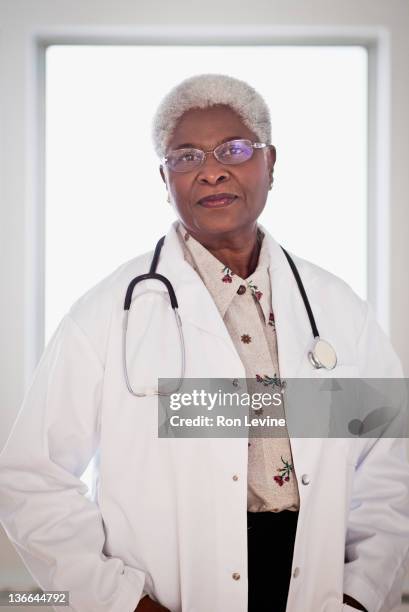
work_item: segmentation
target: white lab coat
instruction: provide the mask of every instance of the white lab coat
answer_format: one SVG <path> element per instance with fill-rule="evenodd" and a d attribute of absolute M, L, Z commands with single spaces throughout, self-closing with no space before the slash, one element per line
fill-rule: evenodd
<path fill-rule="evenodd" d="M 126 389 L 122 365 L 123 300 L 130 279 L 149 270 L 153 251 L 130 260 L 80 298 L 62 320 L 44 352 L 0 461 L 0 520 L 28 568 L 43 589 L 70 590 L 70 609 L 79 612 L 132 612 L 144 590 L 173 612 L 243 612 L 247 611 L 247 438 L 166 439 L 157 437 L 157 397 L 135 398 Z M 345 591 L 374 612 L 391 610 L 400 600 L 401 586 L 407 566 L 409 534 L 409 477 L 404 440 L 293 438 L 291 444 L 301 502 L 286 612 L 336 612 L 353 609 L 341 602 Z M 402 377 L 400 363 L 367 305 L 339 278 L 295 256 L 322 337 L 331 342 L 338 354 L 338 367 L 332 372 L 313 370 L 306 355 L 312 339 L 310 324 L 292 273 L 280 247 L 263 225 L 270 254 L 272 297 L 277 333 L 281 377 Z M 173 223 L 168 231 L 157 271 L 170 279 L 178 299 L 186 346 L 186 378 L 245 378 L 245 370 L 213 300 L 196 272 L 184 260 Z M 128 337 L 129 362 L 138 388 L 156 387 L 158 376 L 179 376 L 179 341 L 165 286 L 152 279 L 136 286 Z M 98 468 L 95 502 L 87 495 L 80 476 L 95 454 Z"/>

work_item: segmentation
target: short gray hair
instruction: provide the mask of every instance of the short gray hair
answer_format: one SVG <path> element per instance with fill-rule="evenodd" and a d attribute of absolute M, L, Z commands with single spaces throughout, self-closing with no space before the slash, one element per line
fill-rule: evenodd
<path fill-rule="evenodd" d="M 231 107 L 241 118 L 244 124 L 257 135 L 261 141 L 271 145 L 271 125 L 270 114 L 267 104 L 259 93 L 246 82 L 227 75 L 207 73 L 187 78 L 171 89 L 161 102 L 154 116 L 152 126 L 152 139 L 156 153 L 160 158 L 165 155 L 167 146 L 182 114 L 192 108 L 204 108 L 214 105 L 222 104 Z"/>

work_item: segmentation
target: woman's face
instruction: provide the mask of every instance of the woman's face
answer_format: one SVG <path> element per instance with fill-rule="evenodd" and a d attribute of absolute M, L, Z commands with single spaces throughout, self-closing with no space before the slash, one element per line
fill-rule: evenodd
<path fill-rule="evenodd" d="M 261 149 L 254 149 L 253 155 L 249 160 L 237 165 L 222 164 L 211 154 L 207 154 L 206 159 L 201 166 L 185 173 L 177 173 L 161 165 L 160 172 L 180 220 L 190 233 L 196 237 L 209 238 L 235 236 L 246 233 L 253 228 L 265 205 L 276 156 L 275 148 L 272 146 Z M 167 148 L 167 152 L 189 144 L 204 151 L 213 150 L 219 143 L 238 138 L 245 138 L 254 142 L 260 139 L 244 124 L 239 116 L 228 106 L 217 105 L 204 109 L 191 109 L 181 116 Z M 217 208 L 209 208 L 199 203 L 200 199 L 216 193 L 228 193 L 238 196 L 228 205 Z"/>

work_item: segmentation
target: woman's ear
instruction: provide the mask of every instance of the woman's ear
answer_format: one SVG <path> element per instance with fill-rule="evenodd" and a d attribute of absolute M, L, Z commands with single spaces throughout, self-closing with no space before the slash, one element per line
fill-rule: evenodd
<path fill-rule="evenodd" d="M 268 160 L 267 164 L 268 164 L 269 185 L 268 189 L 271 190 L 274 179 L 273 177 L 275 161 L 276 161 L 276 150 L 274 146 L 272 145 L 268 145 L 267 154 L 268 152 Z"/>
<path fill-rule="evenodd" d="M 170 199 L 168 187 L 166 180 L 166 179 L 163 166 L 161 164 L 159 168 L 159 169 L 162 179 L 165 184 L 167 192 L 167 202 L 169 203 L 171 202 Z"/>
<path fill-rule="evenodd" d="M 160 174 L 162 178 L 162 179 L 165 183 L 166 185 L 166 179 L 163 166 L 162 167 L 162 163 L 159 167 Z"/>
<path fill-rule="evenodd" d="M 273 171 L 276 160 L 276 148 L 272 145 L 268 145 L 269 157 L 269 169 L 272 174 L 272 170 Z"/>

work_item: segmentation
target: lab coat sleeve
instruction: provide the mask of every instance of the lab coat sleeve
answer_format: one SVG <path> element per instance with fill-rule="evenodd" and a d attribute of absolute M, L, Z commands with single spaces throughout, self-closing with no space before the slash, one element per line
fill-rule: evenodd
<path fill-rule="evenodd" d="M 344 574 L 344 592 L 358 600 L 370 612 L 388 612 L 401 603 L 403 583 L 409 569 L 409 463 L 407 457 L 406 438 L 381 437 L 364 440 L 355 467 L 352 495 L 347 526 Z M 403 376 L 400 363 L 388 339 L 376 321 L 371 307 L 367 306 L 365 324 L 359 340 L 358 347 L 362 378 L 399 378 Z M 404 391 L 398 417 L 402 432 L 407 432 L 407 399 Z M 393 432 L 398 431 L 394 422 Z"/>
<path fill-rule="evenodd" d="M 79 612 L 133 612 L 143 593 L 145 574 L 139 569 L 125 565 L 121 559 L 107 556 L 104 552 L 104 525 L 98 505 L 85 496 L 88 487 L 79 479 L 98 447 L 98 417 L 103 383 L 104 367 L 82 329 L 68 313 L 62 320 L 50 341 L 37 367 L 6 445 L 0 456 L 0 520 L 8 536 L 28 569 L 43 590 L 69 590 L 70 605 L 67 609 Z"/>

